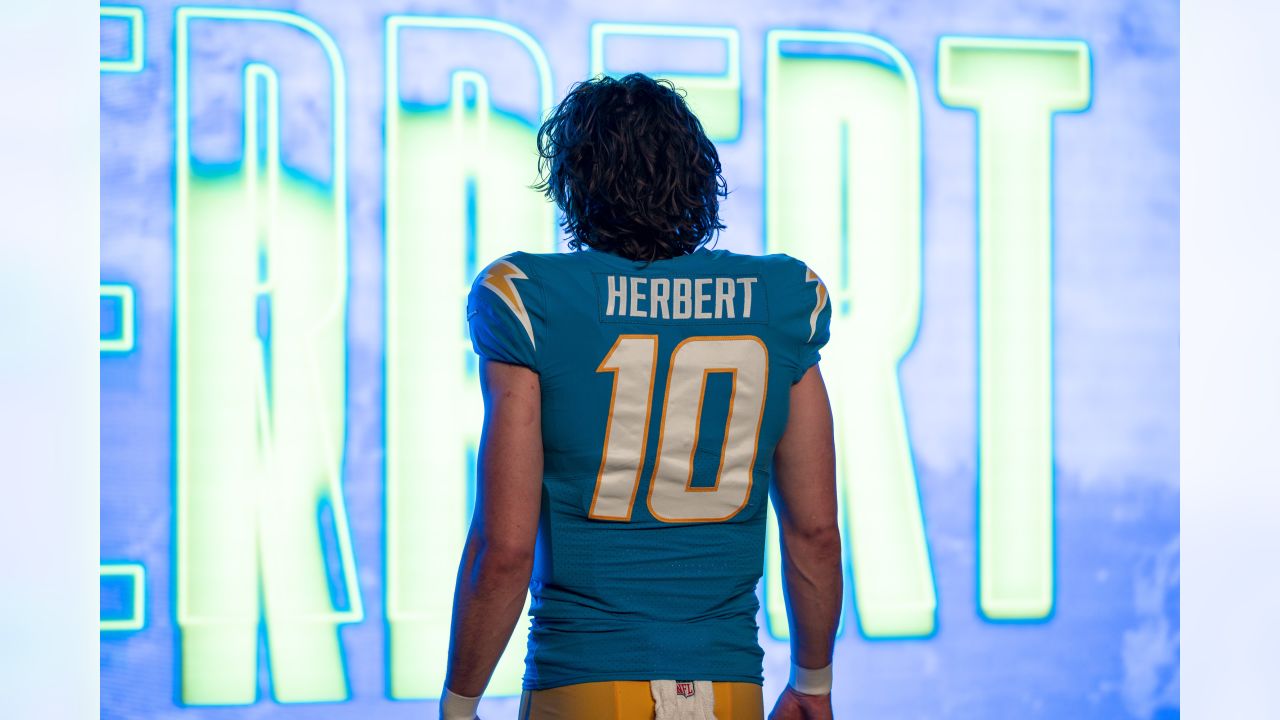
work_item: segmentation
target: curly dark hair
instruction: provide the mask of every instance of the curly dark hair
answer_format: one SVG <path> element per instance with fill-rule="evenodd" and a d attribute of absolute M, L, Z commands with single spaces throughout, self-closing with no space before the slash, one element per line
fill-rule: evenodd
<path fill-rule="evenodd" d="M 725 227 L 719 220 L 719 198 L 729 194 L 716 148 L 706 136 L 701 125 L 673 83 L 634 72 L 620 79 L 604 76 L 575 84 L 542 125 L 537 136 L 540 181 L 534 187 L 556 203 L 563 212 L 562 227 L 569 233 L 568 245 L 576 251 L 586 246 L 636 260 L 652 260 L 690 254 Z"/>

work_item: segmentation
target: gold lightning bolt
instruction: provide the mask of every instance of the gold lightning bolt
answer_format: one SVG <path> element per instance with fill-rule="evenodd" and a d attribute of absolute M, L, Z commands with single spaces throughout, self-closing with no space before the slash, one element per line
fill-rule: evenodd
<path fill-rule="evenodd" d="M 484 276 L 481 280 L 481 284 L 496 293 L 516 316 L 528 335 L 532 344 L 534 344 L 534 337 L 529 316 L 526 307 L 514 282 L 518 279 L 527 280 L 528 276 L 511 262 L 504 260 L 497 260 L 486 269 Z"/>

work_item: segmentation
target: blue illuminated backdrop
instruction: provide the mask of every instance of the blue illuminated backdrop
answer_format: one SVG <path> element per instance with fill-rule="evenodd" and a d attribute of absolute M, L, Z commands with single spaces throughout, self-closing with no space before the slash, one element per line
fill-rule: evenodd
<path fill-rule="evenodd" d="M 507 251 L 561 248 L 551 208 L 532 190 L 537 118 L 575 81 L 597 71 L 667 74 L 681 86 L 719 148 L 730 188 L 720 248 L 792 253 L 816 267 L 833 293 L 833 340 L 823 360 L 837 410 L 850 593 L 835 662 L 837 717 L 1178 717 L 1178 35 L 1176 3 L 938 2 L 652 4 L 399 2 L 198 5 L 158 2 L 102 7 L 102 705 L 104 717 L 417 717 L 432 712 L 441 684 L 452 581 L 467 517 L 479 404 L 461 299 L 478 266 Z M 761 594 L 768 698 L 786 682 L 788 657 L 780 594 L 767 575 Z M 523 639 L 518 633 L 481 710 L 485 717 L 513 717 Z"/>

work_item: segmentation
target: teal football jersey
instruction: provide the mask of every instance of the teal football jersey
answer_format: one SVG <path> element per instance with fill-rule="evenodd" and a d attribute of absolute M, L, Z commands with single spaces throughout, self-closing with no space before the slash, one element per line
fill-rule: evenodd
<path fill-rule="evenodd" d="M 477 276 L 467 301 L 473 348 L 483 358 L 530 367 L 540 375 L 544 466 L 524 688 L 543 689 L 581 682 L 673 678 L 762 683 L 762 652 L 757 639 L 755 589 L 762 572 L 768 494 L 774 449 L 786 425 L 790 388 L 817 359 L 829 336 L 830 306 L 825 285 L 802 262 L 785 255 L 754 256 L 701 248 L 693 254 L 646 263 L 592 250 L 553 254 L 512 253 L 492 263 Z"/>

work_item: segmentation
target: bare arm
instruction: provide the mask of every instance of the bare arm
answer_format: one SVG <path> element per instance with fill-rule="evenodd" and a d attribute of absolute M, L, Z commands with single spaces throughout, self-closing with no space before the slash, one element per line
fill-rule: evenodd
<path fill-rule="evenodd" d="M 837 522 L 833 428 L 829 400 L 820 372 L 815 364 L 791 389 L 789 417 L 786 428 L 775 450 L 775 474 L 771 492 L 778 515 L 783 557 L 783 579 L 788 608 L 793 662 L 806 669 L 824 668 L 831 663 L 834 639 L 842 602 L 841 540 Z"/>
<path fill-rule="evenodd" d="M 524 604 L 532 568 L 540 504 L 543 463 L 540 384 L 538 375 L 527 368 L 484 360 L 479 371 L 485 400 L 485 417 L 480 445 L 475 510 L 457 576 L 446 681 L 446 688 L 461 696 L 481 696 L 518 620 Z"/>

